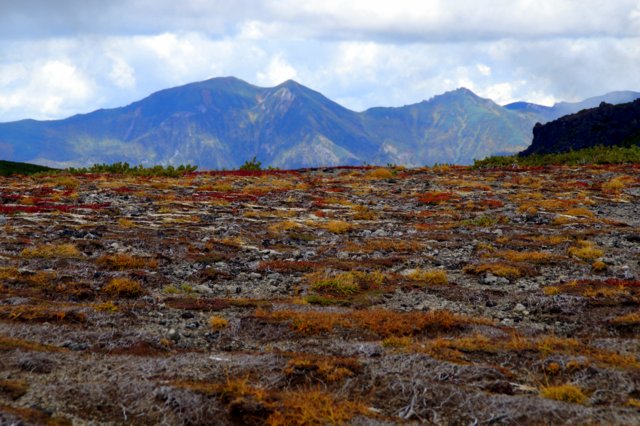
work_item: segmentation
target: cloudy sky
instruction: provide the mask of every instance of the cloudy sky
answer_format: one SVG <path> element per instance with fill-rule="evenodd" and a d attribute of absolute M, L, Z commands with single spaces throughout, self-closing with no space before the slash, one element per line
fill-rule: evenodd
<path fill-rule="evenodd" d="M 292 78 L 355 110 L 381 105 L 396 106 L 413 103 L 462 86 L 502 104 L 521 99 L 546 104 L 561 100 L 577 100 L 615 90 L 640 90 L 640 0 L 206 0 L 0 0 L 0 122 L 25 118 L 54 119 L 99 108 L 125 105 L 160 89 L 219 76 L 234 75 L 256 85 L 271 86 Z"/>

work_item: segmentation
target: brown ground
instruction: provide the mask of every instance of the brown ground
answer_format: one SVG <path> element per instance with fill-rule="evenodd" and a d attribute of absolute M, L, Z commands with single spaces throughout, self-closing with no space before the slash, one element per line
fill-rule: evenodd
<path fill-rule="evenodd" d="M 179 179 L 106 176 L 58 176 L 2 178 L 0 191 L 0 424 L 132 423 L 137 424 L 442 424 L 640 424 L 640 168 L 629 166 L 569 168 L 477 170 L 445 167 L 418 170 L 343 168 L 295 172 L 193 174 Z"/>

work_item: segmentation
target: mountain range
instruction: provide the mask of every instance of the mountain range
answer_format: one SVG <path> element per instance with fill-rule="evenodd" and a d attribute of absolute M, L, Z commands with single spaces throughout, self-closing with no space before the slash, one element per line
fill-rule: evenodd
<path fill-rule="evenodd" d="M 57 167 L 76 166 L 125 161 L 135 164 L 196 164 L 202 169 L 236 168 L 255 156 L 262 164 L 282 168 L 393 163 L 414 166 L 442 163 L 470 164 L 473 160 L 496 154 L 512 154 L 523 150 L 531 144 L 533 127 L 536 122 L 546 122 L 605 100 L 611 103 L 623 102 L 640 97 L 637 92 L 615 92 L 579 103 L 562 103 L 549 107 L 522 102 L 501 106 L 464 88 L 457 89 L 418 103 L 401 107 L 378 107 L 359 112 L 349 110 L 319 93 L 291 80 L 271 88 L 258 87 L 233 77 L 221 77 L 160 91 L 125 107 L 101 110 L 52 121 L 24 120 L 0 124 L 0 159 L 27 162 Z"/>

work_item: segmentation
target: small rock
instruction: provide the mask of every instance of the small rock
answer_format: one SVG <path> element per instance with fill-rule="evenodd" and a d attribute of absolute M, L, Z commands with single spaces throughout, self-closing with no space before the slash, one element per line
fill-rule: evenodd
<path fill-rule="evenodd" d="M 631 234 L 626 237 L 627 241 L 634 243 L 640 243 L 640 234 Z"/>
<path fill-rule="evenodd" d="M 192 286 L 192 288 L 196 293 L 204 294 L 208 294 L 213 292 L 212 291 L 208 286 L 204 285 L 196 285 Z"/>
<path fill-rule="evenodd" d="M 342 260 L 350 258 L 349 257 L 349 253 L 343 251 L 339 251 L 336 256 L 338 259 L 342 259 Z"/>
<path fill-rule="evenodd" d="M 388 233 L 383 229 L 379 229 L 377 230 L 371 234 L 374 237 L 384 237 L 388 236 Z"/>
<path fill-rule="evenodd" d="M 180 336 L 176 329 L 172 328 L 168 331 L 167 337 L 172 340 L 174 341 L 178 341 L 180 338 Z"/>
<path fill-rule="evenodd" d="M 61 346 L 69 349 L 73 351 L 78 351 L 85 350 L 89 347 L 88 344 L 84 343 L 69 341 L 65 341 Z"/>
<path fill-rule="evenodd" d="M 518 304 L 517 303 L 513 309 L 513 310 L 517 312 L 522 312 L 526 311 L 526 307 L 523 304 L 519 303 Z"/>
<path fill-rule="evenodd" d="M 428 310 L 428 306 L 424 303 L 420 303 L 414 306 L 415 311 L 416 310 L 421 311 L 426 311 Z"/>

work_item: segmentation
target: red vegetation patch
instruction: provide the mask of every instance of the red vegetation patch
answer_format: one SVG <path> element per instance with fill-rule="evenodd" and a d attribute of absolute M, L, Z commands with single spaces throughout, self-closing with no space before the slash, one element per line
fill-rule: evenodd
<path fill-rule="evenodd" d="M 10 214 L 19 212 L 28 213 L 44 213 L 57 211 L 62 212 L 69 212 L 79 210 L 99 210 L 110 206 L 110 204 L 106 203 L 104 204 L 91 204 L 69 205 L 48 204 L 38 205 L 0 205 L 0 213 L 5 214 Z"/>
<path fill-rule="evenodd" d="M 258 171 L 240 170 L 234 170 L 230 171 L 218 171 L 196 172 L 192 174 L 196 176 L 202 175 L 213 176 L 228 176 L 243 177 L 266 176 L 291 175 L 300 176 L 300 172 L 295 170 L 262 170 Z"/>
<path fill-rule="evenodd" d="M 195 201 L 221 200 L 230 202 L 247 201 L 252 201 L 254 202 L 258 200 L 258 197 L 254 195 L 241 193 L 215 192 L 198 192 L 189 197 L 190 200 Z"/>
<path fill-rule="evenodd" d="M 158 345 L 144 341 L 140 341 L 129 346 L 117 348 L 106 351 L 109 355 L 128 355 L 145 357 L 152 356 L 164 356 L 169 352 L 167 348 L 163 346 Z"/>
<path fill-rule="evenodd" d="M 418 202 L 423 204 L 432 205 L 438 205 L 449 201 L 455 196 L 451 193 L 443 192 L 429 192 L 424 194 L 423 194 L 418 197 Z"/>

